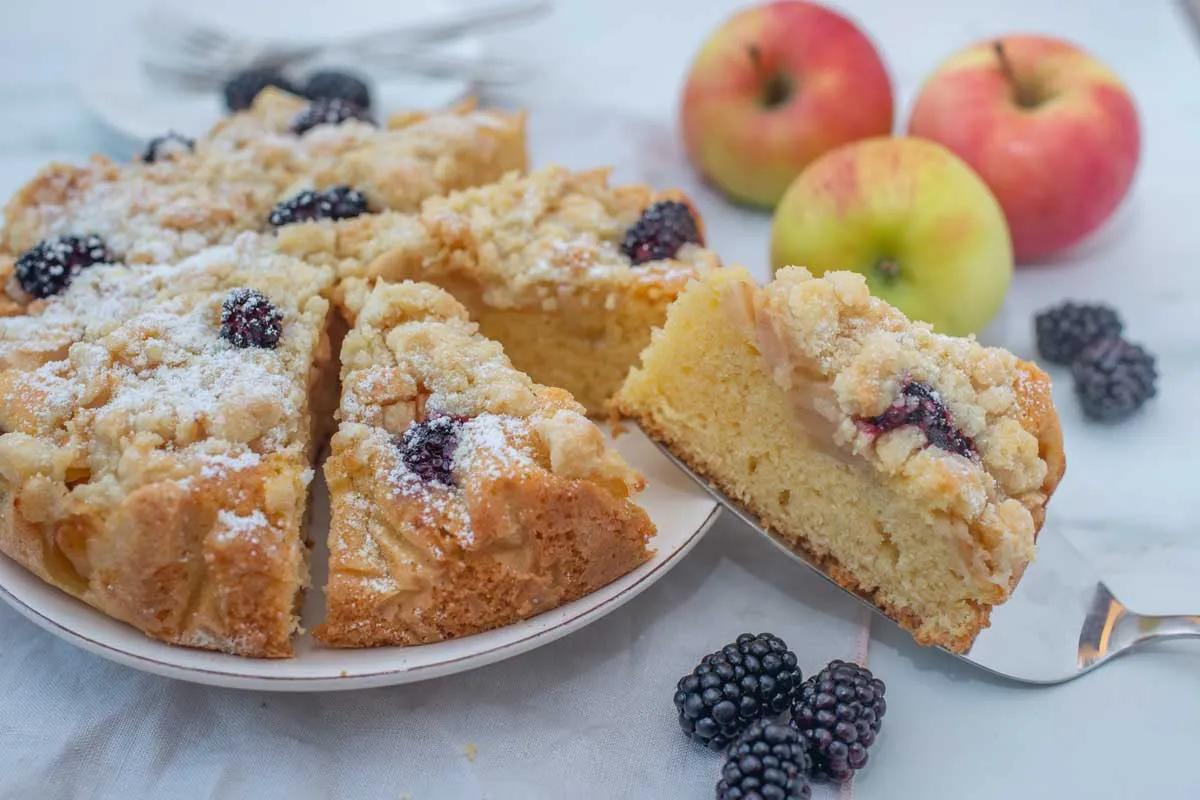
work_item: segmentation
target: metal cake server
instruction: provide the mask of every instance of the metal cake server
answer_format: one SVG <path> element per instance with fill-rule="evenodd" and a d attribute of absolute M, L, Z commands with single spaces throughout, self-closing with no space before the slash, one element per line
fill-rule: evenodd
<path fill-rule="evenodd" d="M 1070 681 L 1139 646 L 1168 639 L 1200 637 L 1200 616 L 1146 616 L 1130 611 L 1112 595 L 1090 564 L 1062 537 L 1045 530 L 1039 538 L 1037 559 L 1031 564 L 1010 599 L 992 611 L 990 627 L 981 632 L 967 654 L 946 652 L 989 672 L 1019 682 L 1050 685 Z M 807 558 L 791 549 L 783 539 L 763 528 L 754 515 L 684 463 L 664 445 L 656 442 L 660 450 L 725 508 L 786 553 L 890 621 L 872 602 L 837 584 Z"/>

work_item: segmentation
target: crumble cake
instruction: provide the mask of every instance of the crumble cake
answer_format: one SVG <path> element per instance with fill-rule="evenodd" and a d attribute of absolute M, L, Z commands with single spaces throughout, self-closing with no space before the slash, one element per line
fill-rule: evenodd
<path fill-rule="evenodd" d="M 1045 373 L 1003 350 L 936 334 L 870 294 L 861 275 L 836 271 L 816 280 L 803 269 L 790 267 L 760 289 L 741 268 L 716 271 L 691 285 L 680 297 L 616 397 L 615 406 L 758 516 L 766 527 L 804 553 L 841 584 L 872 601 L 924 643 L 964 652 L 988 622 L 991 608 L 1008 598 L 1033 556 L 1046 505 L 1065 469 L 1061 433 Z"/>
<path fill-rule="evenodd" d="M 385 128 L 354 118 L 321 117 L 317 125 L 297 134 L 292 127 L 309 102 L 271 88 L 261 93 L 250 109 L 225 119 L 207 136 L 193 142 L 177 136 L 156 140 L 140 160 L 123 166 L 97 155 L 87 166 L 50 165 L 15 194 L 5 208 L 5 225 L 0 235 L 0 282 L 8 291 L 0 297 L 0 314 L 17 313 L 30 298 L 13 276 L 16 258 L 55 237 L 98 235 L 114 255 L 126 264 L 175 261 L 215 244 L 227 243 L 244 230 L 266 230 L 272 208 L 305 190 L 347 186 L 363 194 L 372 210 L 415 210 L 425 197 L 498 179 L 508 171 L 525 169 L 524 115 L 474 109 L 468 104 L 443 113 L 397 115 Z"/>
<path fill-rule="evenodd" d="M 614 452 L 566 391 L 537 385 L 511 365 L 500 345 L 481 336 L 462 305 L 432 284 L 381 282 L 353 303 L 356 322 L 343 343 L 340 422 L 325 469 L 332 506 L 327 620 L 314 632 L 318 639 L 337 647 L 427 643 L 496 628 L 559 606 L 605 585 L 646 560 L 654 525 L 630 499 L 644 481 Z"/>
<path fill-rule="evenodd" d="M 715 254 L 704 248 L 699 219 L 681 192 L 656 192 L 642 185 L 610 187 L 607 170 L 576 172 L 550 166 L 525 176 L 511 174 L 496 183 L 427 199 L 416 214 L 385 213 L 339 222 L 280 227 L 280 247 L 297 254 L 333 253 L 339 263 L 341 297 L 366 294 L 375 279 L 427 281 L 446 289 L 465 305 L 485 336 L 500 342 L 515 366 L 540 383 L 564 388 L 593 414 L 605 412 L 609 399 L 687 281 L 719 265 Z"/>
<path fill-rule="evenodd" d="M 308 579 L 303 528 L 312 457 L 336 397 L 336 376 L 327 329 L 333 271 L 273 252 L 256 234 L 245 233 L 228 245 L 215 247 L 173 264 L 135 266 L 99 262 L 82 269 L 57 294 L 31 302 L 26 314 L 0 319 L 0 550 L 43 579 L 158 640 L 249 656 L 290 656 L 300 594 Z"/>

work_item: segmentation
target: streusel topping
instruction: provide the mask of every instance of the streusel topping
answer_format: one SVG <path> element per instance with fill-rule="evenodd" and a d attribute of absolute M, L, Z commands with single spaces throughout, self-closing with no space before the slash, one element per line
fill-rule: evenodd
<path fill-rule="evenodd" d="M 386 214 L 344 222 L 336 227 L 337 247 L 343 275 L 374 277 L 397 272 L 440 282 L 459 281 L 482 294 L 483 303 L 496 308 L 534 308 L 552 310 L 575 303 L 593 303 L 609 308 L 630 291 L 676 294 L 689 279 L 719 264 L 714 253 L 695 244 L 684 244 L 674 257 L 634 265 L 620 247 L 627 231 L 655 200 L 678 197 L 677 193 L 655 193 L 643 186 L 609 187 L 607 170 L 572 172 L 561 167 L 548 167 L 524 176 L 511 174 L 496 183 L 426 200 L 417 215 Z M 280 234 L 286 248 L 314 250 L 315 231 L 298 231 Z"/>

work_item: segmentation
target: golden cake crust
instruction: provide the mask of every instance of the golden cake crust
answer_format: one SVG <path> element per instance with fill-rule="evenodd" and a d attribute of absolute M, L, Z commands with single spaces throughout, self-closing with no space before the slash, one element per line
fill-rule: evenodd
<path fill-rule="evenodd" d="M 277 254 L 252 233 L 230 245 L 210 250 L 174 265 L 97 265 L 84 270 L 63 294 L 31 305 L 28 314 L 0 320 L 0 549 L 44 580 L 162 641 L 250 656 L 290 656 L 299 594 L 308 580 L 302 528 L 325 387 L 334 381 L 329 339 L 331 271 Z M 283 335 L 275 349 L 235 349 L 218 337 L 220 307 L 231 288 L 258 288 L 283 314 Z"/>
<path fill-rule="evenodd" d="M 343 395 L 340 410 L 341 425 L 325 468 L 333 509 L 327 619 L 314 633 L 323 642 L 342 647 L 424 643 L 484 631 L 537 614 L 594 591 L 646 560 L 653 527 L 645 513 L 628 499 L 643 482 L 608 446 L 566 392 L 537 385 L 510 365 L 499 345 L 480 336 L 461 305 L 444 292 L 426 284 L 379 284 L 355 306 L 356 325 L 343 344 Z M 415 475 L 403 462 L 396 441 L 418 422 L 445 416 L 457 419 L 452 486 Z"/>

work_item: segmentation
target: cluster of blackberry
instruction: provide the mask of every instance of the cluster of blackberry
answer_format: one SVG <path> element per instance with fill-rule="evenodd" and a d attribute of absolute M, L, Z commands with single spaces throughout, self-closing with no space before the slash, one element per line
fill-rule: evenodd
<path fill-rule="evenodd" d="M 1123 324 L 1115 310 L 1105 305 L 1067 302 L 1039 313 L 1035 318 L 1035 329 L 1039 354 L 1048 361 L 1071 366 L 1076 392 L 1086 416 L 1097 421 L 1114 422 L 1130 416 L 1156 394 L 1157 375 L 1155 358 L 1139 345 L 1131 343 L 1122 337 Z"/>
<path fill-rule="evenodd" d="M 223 90 L 226 106 L 231 112 L 243 110 L 249 107 L 255 98 L 263 89 L 272 86 L 315 101 L 336 99 L 350 103 L 365 113 L 369 111 L 372 105 L 369 87 L 359 76 L 340 70 L 321 70 L 311 73 L 303 83 L 296 83 L 285 76 L 279 69 L 270 67 L 257 67 L 244 70 L 233 76 L 225 85 Z"/>
<path fill-rule="evenodd" d="M 769 797 L 784 800 L 807 800 L 811 795 L 810 780 L 843 782 L 867 764 L 867 749 L 875 742 L 886 708 L 885 685 L 863 666 L 836 660 L 804 682 L 795 655 L 780 638 L 768 633 L 744 634 L 728 645 L 704 657 L 693 671 L 679 680 L 674 697 L 680 726 L 692 740 L 727 754 L 717 791 L 717 800 L 746 800 Z M 782 719 L 790 712 L 790 722 Z"/>

